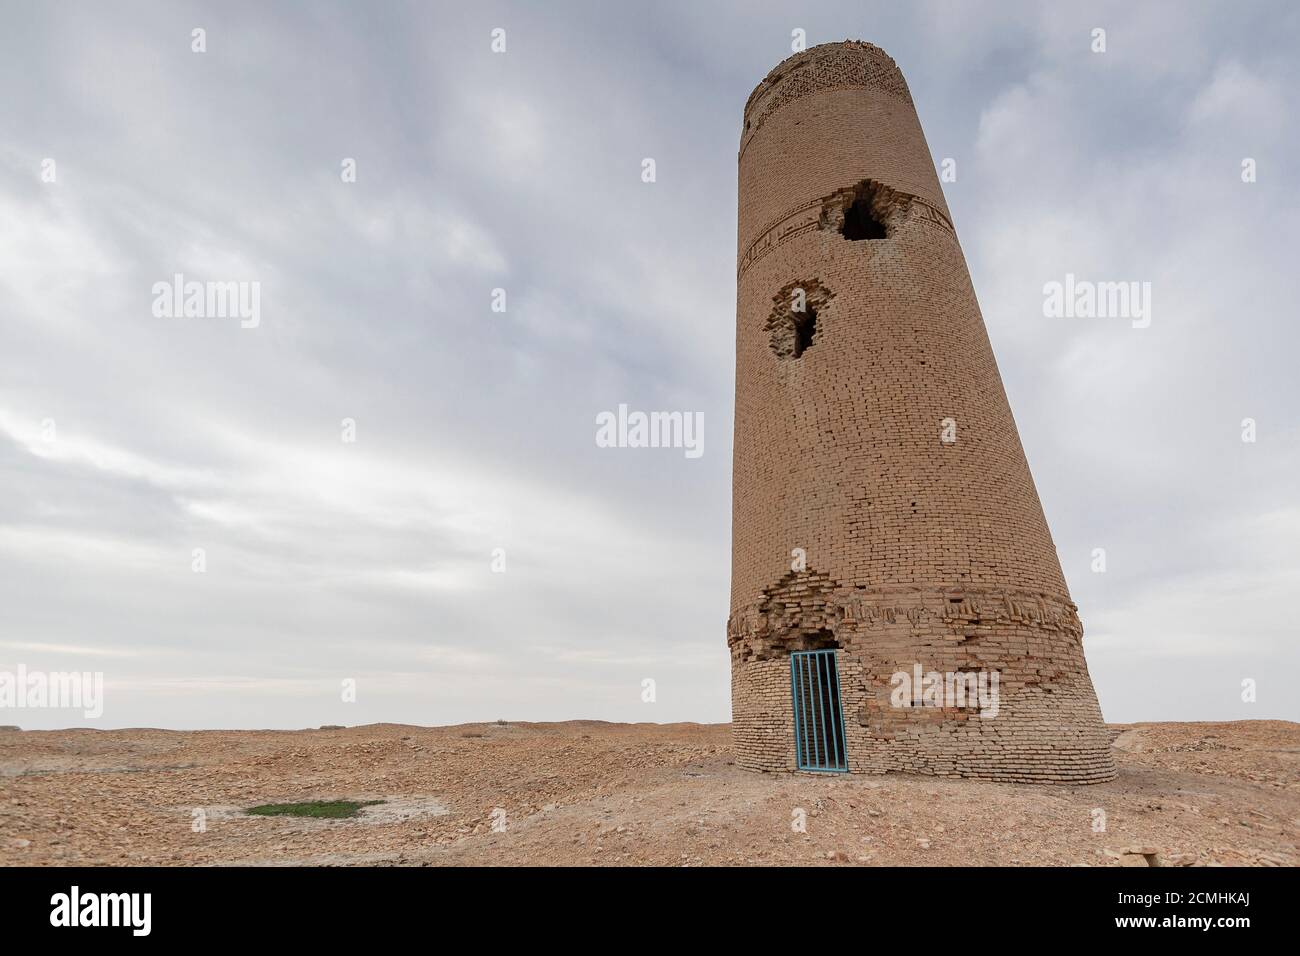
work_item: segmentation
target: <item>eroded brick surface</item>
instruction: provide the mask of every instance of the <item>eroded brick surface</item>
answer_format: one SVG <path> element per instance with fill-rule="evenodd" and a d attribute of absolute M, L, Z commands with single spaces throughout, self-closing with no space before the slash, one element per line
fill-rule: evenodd
<path fill-rule="evenodd" d="M 1081 623 L 1068 593 L 955 233 L 907 87 L 892 59 L 870 44 L 851 42 L 814 47 L 781 63 L 756 89 L 746 107 L 739 159 L 737 370 L 731 616 L 733 727 L 738 763 L 754 770 L 792 770 L 795 766 L 789 658 L 791 651 L 837 647 L 850 771 L 896 771 L 1028 781 L 1098 782 L 1115 776 L 1109 742 L 1083 656 Z M 927 673 L 999 672 L 998 714 L 987 718 L 970 707 L 899 707 L 891 703 L 891 675 L 920 665 Z M 790 313 L 791 292 L 802 287 L 815 313 L 815 337 L 799 351 L 799 317 Z M 869 215 L 882 238 L 845 239 L 846 217 Z M 956 441 L 941 441 L 942 422 L 954 422 Z M 792 571 L 792 550 L 806 553 L 805 566 Z"/>

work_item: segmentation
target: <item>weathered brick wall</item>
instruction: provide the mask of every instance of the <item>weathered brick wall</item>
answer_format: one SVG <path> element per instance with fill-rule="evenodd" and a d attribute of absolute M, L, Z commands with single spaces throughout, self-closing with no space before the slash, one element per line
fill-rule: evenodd
<path fill-rule="evenodd" d="M 1082 629 L 1065 583 L 927 145 L 903 78 L 889 56 L 867 43 L 816 46 L 783 62 L 759 85 L 747 104 L 739 158 L 738 303 L 731 621 L 733 723 L 739 764 L 757 770 L 792 770 L 795 761 L 788 654 L 832 635 L 840 670 L 850 770 L 868 772 L 896 770 L 1005 779 L 1091 781 L 1114 776 L 1109 744 L 1082 652 Z M 890 676 L 920 664 L 925 672 L 998 671 L 999 714 L 984 718 L 969 709 L 892 706 Z M 868 202 L 887 237 L 850 242 L 841 231 L 853 200 Z M 801 288 L 815 316 L 815 332 L 804 342 L 789 298 Z M 956 442 L 941 442 L 941 421 L 955 421 Z M 806 570 L 791 571 L 795 548 L 806 552 Z"/>

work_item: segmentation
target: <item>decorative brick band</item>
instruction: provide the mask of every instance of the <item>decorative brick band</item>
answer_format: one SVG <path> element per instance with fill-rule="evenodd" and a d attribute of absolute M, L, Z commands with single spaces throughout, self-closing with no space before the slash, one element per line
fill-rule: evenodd
<path fill-rule="evenodd" d="M 937 623 L 960 635 L 973 628 L 1017 625 L 1056 633 L 1081 643 L 1083 630 L 1075 604 L 1066 597 L 1000 589 L 885 592 L 870 592 L 854 588 L 837 588 L 815 572 L 809 572 L 805 584 L 793 584 L 791 574 L 763 600 L 737 610 L 729 619 L 727 627 L 728 644 L 735 660 L 766 657 L 767 645 L 781 641 L 789 632 L 823 629 L 836 634 L 872 632 L 904 621 L 912 632 L 930 632 Z"/>
<path fill-rule="evenodd" d="M 744 112 L 745 124 L 741 148 L 742 154 L 746 143 L 776 111 L 807 95 L 834 89 L 865 88 L 900 99 L 911 108 L 912 100 L 905 79 L 892 58 L 879 47 L 860 41 L 818 45 L 789 57 L 772 70 L 749 96 Z"/>
<path fill-rule="evenodd" d="M 844 198 L 838 194 L 818 199 L 801 205 L 785 213 L 767 225 L 762 232 L 746 249 L 737 261 L 737 282 L 752 265 L 777 248 L 797 238 L 819 230 L 832 230 L 836 225 L 833 215 L 829 214 L 831 208 Z M 895 193 L 900 204 L 898 222 L 900 228 L 915 224 L 938 228 L 955 239 L 955 228 L 946 214 L 932 202 L 911 194 Z"/>

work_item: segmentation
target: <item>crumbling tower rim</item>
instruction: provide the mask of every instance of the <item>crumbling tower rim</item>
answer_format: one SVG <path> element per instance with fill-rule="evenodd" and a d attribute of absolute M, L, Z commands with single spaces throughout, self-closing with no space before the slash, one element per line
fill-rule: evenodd
<path fill-rule="evenodd" d="M 894 96 L 911 106 L 911 95 L 901 71 L 892 57 L 879 47 L 866 41 L 848 39 L 841 41 L 818 44 L 793 54 L 779 63 L 755 87 L 747 99 L 743 112 L 742 143 L 755 133 L 772 113 L 804 96 L 830 89 L 865 87 Z M 816 63 L 824 64 L 822 74 L 806 69 Z"/>

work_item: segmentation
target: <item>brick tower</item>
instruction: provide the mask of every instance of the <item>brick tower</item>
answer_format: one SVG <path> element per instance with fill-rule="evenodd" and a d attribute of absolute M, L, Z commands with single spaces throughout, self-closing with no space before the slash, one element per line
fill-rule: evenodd
<path fill-rule="evenodd" d="M 785 59 L 758 86 L 747 100 L 739 151 L 738 299 L 731 616 L 728 622 L 734 739 L 740 765 L 755 770 L 898 771 L 1036 782 L 1096 782 L 1115 776 L 1109 741 L 1083 655 L 1082 633 L 1018 435 L 958 240 L 907 85 L 892 59 L 874 45 L 852 41 L 818 46 Z"/>

